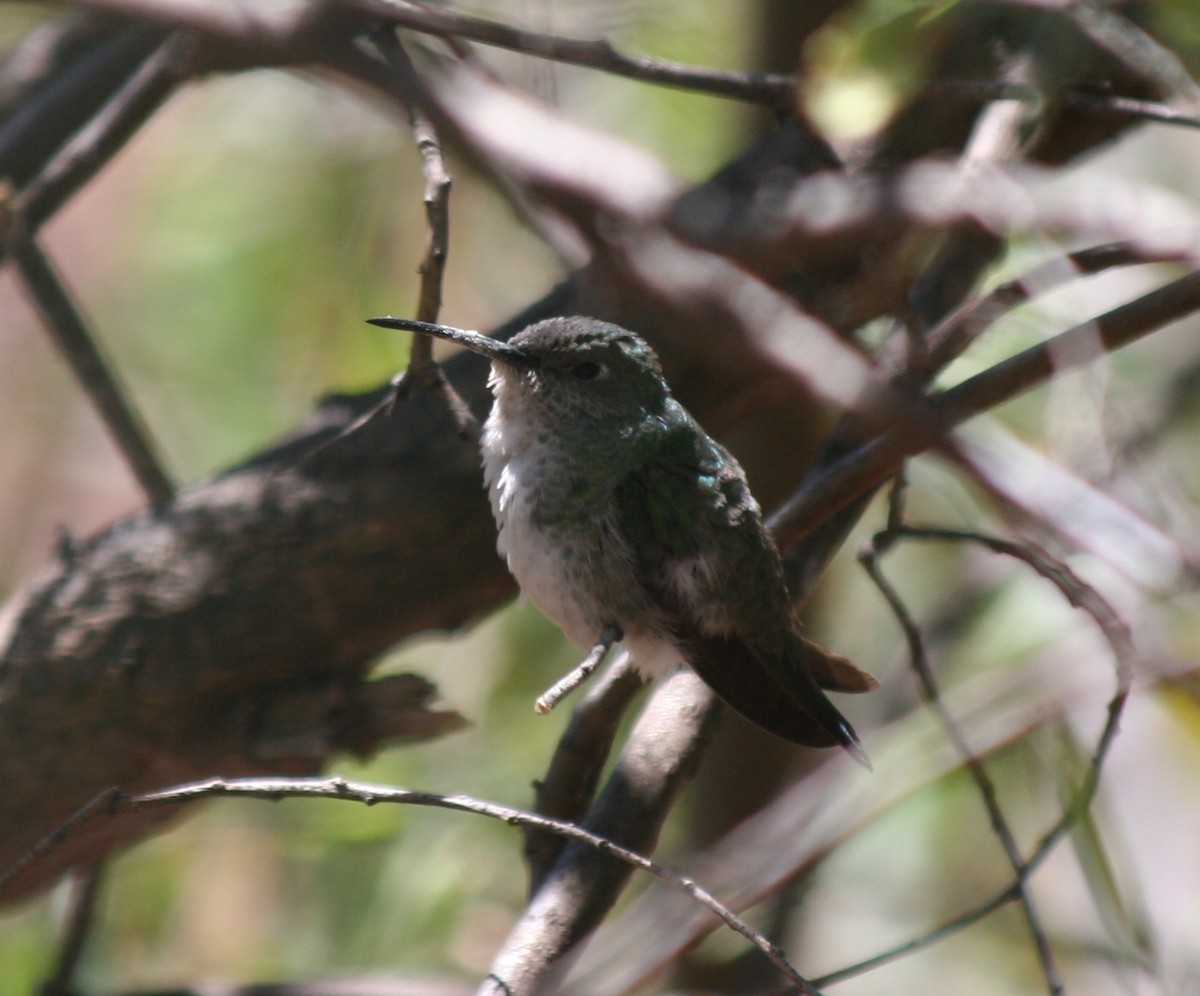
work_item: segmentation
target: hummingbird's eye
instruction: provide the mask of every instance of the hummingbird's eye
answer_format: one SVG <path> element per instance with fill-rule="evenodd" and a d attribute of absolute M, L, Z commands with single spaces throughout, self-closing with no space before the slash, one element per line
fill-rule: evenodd
<path fill-rule="evenodd" d="M 570 374 L 575 378 L 584 381 L 589 381 L 594 380 L 602 373 L 602 369 L 601 365 L 593 361 L 584 361 L 577 364 L 570 369 Z"/>

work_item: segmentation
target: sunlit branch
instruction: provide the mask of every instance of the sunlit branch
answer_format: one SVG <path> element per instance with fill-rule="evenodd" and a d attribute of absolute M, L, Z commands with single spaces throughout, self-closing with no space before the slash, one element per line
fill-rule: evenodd
<path fill-rule="evenodd" d="M 748 73 L 700 68 L 680 63 L 622 53 L 604 39 L 576 39 L 518 28 L 498 22 L 453 11 L 443 7 L 392 0 L 360 0 L 360 6 L 408 29 L 437 35 L 466 39 L 554 61 L 592 68 L 642 81 L 738 100 L 763 104 L 785 110 L 793 108 L 796 98 L 796 78 L 786 75 Z"/>
<path fill-rule="evenodd" d="M 1070 253 L 1041 264 L 961 306 L 928 332 L 924 338 L 924 368 L 914 373 L 921 379 L 928 378 L 959 356 L 984 332 L 995 326 L 998 321 L 1014 309 L 1081 277 L 1092 276 L 1112 268 L 1166 262 L 1187 262 L 1187 254 L 1171 250 L 1157 251 L 1126 241 L 1096 246 Z"/>
<path fill-rule="evenodd" d="M 644 686 L 642 678 L 626 659 L 619 658 L 589 689 L 572 712 L 571 718 L 559 739 L 544 776 L 535 784 L 536 810 L 539 814 L 575 822 L 582 820 L 593 799 L 626 709 Z M 565 839 L 531 830 L 526 831 L 525 853 L 530 869 L 530 894 L 537 892 L 566 843 Z"/>
<path fill-rule="evenodd" d="M 1200 274 L 1192 273 L 1007 359 L 928 400 L 924 433 L 914 433 L 904 427 L 886 432 L 846 454 L 808 481 L 794 495 L 773 512 L 768 521 L 783 547 L 796 542 L 841 508 L 876 487 L 897 471 L 906 459 L 935 445 L 939 438 L 967 419 L 989 410 L 1069 370 L 1092 361 L 1098 355 L 1120 349 L 1166 324 L 1200 309 Z"/>

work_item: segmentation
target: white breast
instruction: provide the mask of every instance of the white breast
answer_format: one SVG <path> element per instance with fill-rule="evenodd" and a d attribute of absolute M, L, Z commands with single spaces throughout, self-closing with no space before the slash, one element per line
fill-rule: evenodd
<path fill-rule="evenodd" d="M 536 487 L 531 483 L 539 455 L 538 448 L 532 439 L 515 438 L 502 432 L 494 409 L 484 428 L 481 446 L 485 480 L 498 529 L 497 548 L 520 586 L 522 595 L 535 603 L 578 647 L 589 648 L 595 643 L 603 624 L 590 619 L 585 608 L 573 594 L 577 589 L 559 545 L 533 524 L 531 511 Z"/>

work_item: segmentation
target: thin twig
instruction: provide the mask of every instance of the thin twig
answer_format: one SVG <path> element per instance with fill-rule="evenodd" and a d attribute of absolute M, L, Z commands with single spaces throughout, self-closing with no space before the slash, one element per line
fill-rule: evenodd
<path fill-rule="evenodd" d="M 786 74 L 753 74 L 715 70 L 624 54 L 602 39 L 576 39 L 528 30 L 434 6 L 394 0 L 372 0 L 366 6 L 404 28 L 449 38 L 469 39 L 487 45 L 568 64 L 583 66 L 648 82 L 788 110 L 795 106 L 799 78 Z M 1010 100 L 1031 103 L 1053 99 L 1069 107 L 1200 129 L 1200 118 L 1157 102 L 1068 88 L 1050 94 L 1033 84 L 1017 82 L 957 79 L 939 79 L 928 82 L 925 89 L 978 100 Z"/>
<path fill-rule="evenodd" d="M 420 275 L 417 320 L 438 323 L 442 298 L 442 282 L 449 251 L 449 200 L 451 180 L 446 170 L 437 133 L 432 122 L 420 108 L 410 102 L 407 110 L 421 160 L 424 183 L 423 195 L 427 224 L 426 252 L 419 268 Z M 417 335 L 412 342 L 408 368 L 404 376 L 394 381 L 387 403 L 389 412 L 414 378 L 435 396 L 450 415 L 460 436 L 478 442 L 480 430 L 478 421 L 466 403 L 449 382 L 440 366 L 433 361 L 432 338 Z M 373 34 L 376 48 L 399 74 L 411 79 L 416 69 L 392 30 L 381 29 Z"/>
<path fill-rule="evenodd" d="M 1167 249 L 1160 251 L 1122 240 L 1069 253 L 1038 265 L 1017 277 L 998 285 L 987 293 L 964 304 L 931 329 L 925 337 L 926 350 L 925 367 L 918 373 L 922 380 L 927 380 L 964 352 L 985 331 L 1014 309 L 1056 289 L 1076 278 L 1095 275 L 1111 268 L 1167 262 L 1186 262 L 1188 257 L 1184 252 Z"/>
<path fill-rule="evenodd" d="M 901 538 L 937 542 L 968 542 L 983 546 L 993 552 L 1022 562 L 1059 589 L 1069 604 L 1087 614 L 1102 632 L 1113 653 L 1119 691 L 1127 691 L 1134 674 L 1137 652 L 1129 629 L 1109 602 L 1094 588 L 1077 575 L 1067 564 L 1034 545 L 971 531 L 929 527 L 916 527 L 905 525 L 898 531 Z"/>
<path fill-rule="evenodd" d="M 76 810 L 49 833 L 39 840 L 8 868 L 0 874 L 0 897 L 9 884 L 30 867 L 55 850 L 82 826 L 90 822 L 102 812 L 111 807 L 120 799 L 120 792 L 114 787 L 109 787 L 99 792 Z"/>
<path fill-rule="evenodd" d="M 1128 241 L 1095 246 L 1054 258 L 958 307 L 922 336 L 919 349 L 911 349 L 908 335 L 895 335 L 883 344 L 875 360 L 897 389 L 926 384 L 1013 309 L 1079 276 L 1090 276 L 1114 267 L 1189 260 L 1189 254 L 1181 250 L 1152 250 Z M 857 522 L 873 491 L 870 489 L 785 548 L 785 563 L 789 571 L 789 587 L 798 598 L 808 592 L 833 553 L 840 548 L 849 530 Z M 824 464 L 827 468 L 835 455 L 846 457 L 862 444 L 862 421 L 848 413 L 826 443 Z"/>
<path fill-rule="evenodd" d="M 945 706 L 930 664 L 920 629 L 898 592 L 882 572 L 880 560 L 905 534 L 903 524 L 904 481 L 898 477 L 890 495 L 888 527 L 874 537 L 859 555 L 860 562 L 886 601 L 904 634 L 909 648 L 910 662 L 920 682 L 925 699 L 933 709 L 971 778 L 987 812 L 993 830 L 1003 849 L 1015 876 L 1016 896 L 1021 905 L 1032 936 L 1049 992 L 1054 996 L 1064 990 L 1041 919 L 1023 879 L 1024 862 L 1016 838 L 1000 805 L 996 788 L 982 761 L 968 742 L 957 721 Z"/>
<path fill-rule="evenodd" d="M 1123 118 L 1200 129 L 1200 116 L 1173 108 L 1169 105 L 1160 102 L 1112 94 L 1106 94 L 1075 87 L 1070 87 L 1050 92 L 1034 84 L 999 80 L 979 80 L 946 78 L 931 80 L 924 87 L 924 91 L 977 100 L 1011 100 L 1026 103 L 1059 103 L 1067 107 Z"/>
<path fill-rule="evenodd" d="M 193 29 L 256 53 L 263 62 L 295 57 L 296 52 L 308 53 L 323 29 L 322 13 L 345 18 L 350 7 L 405 29 L 446 38 L 449 45 L 463 39 L 564 63 L 583 66 L 651 83 L 772 107 L 786 113 L 794 108 L 799 78 L 786 74 L 758 74 L 709 69 L 622 53 L 604 39 L 574 39 L 528 30 L 434 6 L 398 0 L 350 0 L 345 4 L 295 5 L 294 11 L 266 16 L 240 5 L 176 4 L 163 0 L 85 0 L 88 7 L 129 17 L 143 17 Z M 1061 101 L 1067 106 L 1135 119 L 1200 128 L 1200 117 L 1154 101 L 1068 88 L 1049 94 L 1031 84 L 962 79 L 938 79 L 926 84 L 927 89 L 973 100 Z"/>
<path fill-rule="evenodd" d="M 92 118 L 5 207 L 6 238 L 0 250 L 12 256 L 23 283 L 57 345 L 118 446 L 151 504 L 166 503 L 175 491 L 153 447 L 143 423 L 100 352 L 81 315 L 49 261 L 33 238 L 38 227 L 99 170 L 162 102 L 179 80 L 179 65 L 189 44 L 182 35 L 173 35 L 164 40 Z"/>
<path fill-rule="evenodd" d="M 168 502 L 174 496 L 174 487 L 164 471 L 141 418 L 125 395 L 114 373 L 109 367 L 66 289 L 34 239 L 22 231 L 18 220 L 9 226 L 7 246 L 28 294 L 38 311 L 44 324 L 107 428 L 151 504 L 158 505 Z"/>
<path fill-rule="evenodd" d="M 716 899 L 692 879 L 578 825 L 468 796 L 414 791 L 398 787 L 351 781 L 338 777 L 324 778 L 286 778 L 212 779 L 136 796 L 118 796 L 111 811 L 137 811 L 152 807 L 175 806 L 205 798 L 238 797 L 277 801 L 288 798 L 320 798 L 345 800 L 369 805 L 396 804 L 439 808 L 497 819 L 512 826 L 534 828 L 579 842 L 653 876 L 688 895 L 757 947 L 800 993 L 815 994 L 816 990 L 791 966 L 780 949 Z"/>
<path fill-rule="evenodd" d="M 1159 93 L 1185 102 L 1194 110 L 1200 107 L 1200 85 L 1193 79 L 1188 67 L 1176 52 L 1159 41 L 1117 7 L 1095 2 L 1075 2 L 1055 6 L 1092 42 L 1112 55 L 1136 76 L 1152 84 Z"/>
<path fill-rule="evenodd" d="M 1087 773 L 1071 804 L 1060 819 L 1044 834 L 1024 864 L 1021 876 L 989 898 L 930 931 L 876 955 L 813 980 L 814 986 L 827 986 L 864 973 L 958 933 L 1016 899 L 1019 887 L 1037 870 L 1060 840 L 1070 831 L 1091 802 L 1098 787 L 1101 767 L 1115 738 L 1128 693 L 1127 688 L 1118 692 L 1108 703 L 1106 721 Z"/>

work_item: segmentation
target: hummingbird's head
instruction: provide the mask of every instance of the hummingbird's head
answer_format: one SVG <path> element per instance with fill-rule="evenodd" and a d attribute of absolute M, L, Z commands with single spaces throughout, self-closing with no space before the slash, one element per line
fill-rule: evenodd
<path fill-rule="evenodd" d="M 504 358 L 494 357 L 492 387 L 500 401 L 534 406 L 564 418 L 584 416 L 591 420 L 618 420 L 656 409 L 669 394 L 656 353 L 640 336 L 617 325 L 583 317 L 551 318 L 527 327 L 512 338 L 509 344 L 533 361 L 528 367 L 504 362 Z"/>
<path fill-rule="evenodd" d="M 657 356 L 641 337 L 619 326 L 586 317 L 551 318 L 529 326 L 505 342 L 471 331 L 406 319 L 387 317 L 370 319 L 371 324 L 414 331 L 453 341 L 492 360 L 493 372 L 489 383 L 501 406 L 516 417 L 569 418 L 620 423 L 658 409 L 669 394 Z"/>

